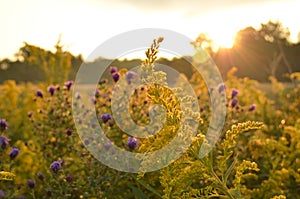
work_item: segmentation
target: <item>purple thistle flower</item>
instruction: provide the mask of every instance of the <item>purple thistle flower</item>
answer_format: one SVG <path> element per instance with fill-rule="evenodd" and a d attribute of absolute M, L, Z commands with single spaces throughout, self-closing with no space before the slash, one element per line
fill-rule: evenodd
<path fill-rule="evenodd" d="M 42 98 L 43 98 L 43 92 L 40 90 L 39 89 L 36 93 L 36 96 Z"/>
<path fill-rule="evenodd" d="M 107 113 L 108 114 L 101 114 L 101 118 L 104 123 L 106 123 L 109 119 L 113 119 L 112 118 L 111 114 Z"/>
<path fill-rule="evenodd" d="M 52 96 L 53 96 L 56 89 L 55 87 L 51 85 L 51 86 L 48 87 L 48 91 L 51 95 Z"/>
<path fill-rule="evenodd" d="M 94 95 L 97 97 L 99 97 L 100 93 L 98 89 L 97 88 L 94 92 Z"/>
<path fill-rule="evenodd" d="M 0 198 L 4 198 L 5 196 L 5 194 L 3 190 L 0 190 Z"/>
<path fill-rule="evenodd" d="M 37 177 L 41 180 L 43 181 L 44 179 L 44 175 L 40 173 L 37 173 Z"/>
<path fill-rule="evenodd" d="M 110 140 L 109 140 L 104 144 L 104 148 L 107 150 L 112 146 L 113 142 Z"/>
<path fill-rule="evenodd" d="M 76 99 L 81 99 L 81 94 L 78 92 L 77 91 L 75 95 Z"/>
<path fill-rule="evenodd" d="M 138 146 L 138 140 L 136 138 L 130 137 L 129 136 L 127 144 L 128 148 L 132 149 L 136 149 Z"/>
<path fill-rule="evenodd" d="M 9 146 L 9 142 L 7 138 L 4 136 L 0 136 L 0 146 L 3 150 L 4 149 Z"/>
<path fill-rule="evenodd" d="M 70 90 L 71 86 L 75 83 L 72 81 L 68 81 L 63 84 L 66 86 L 67 90 Z"/>
<path fill-rule="evenodd" d="M 256 106 L 257 105 L 254 104 L 250 105 L 249 110 L 249 111 L 253 111 L 256 110 Z"/>
<path fill-rule="evenodd" d="M 225 83 L 224 85 L 223 83 L 219 85 L 218 89 L 219 93 L 224 92 L 222 91 L 226 90 L 226 88 Z"/>
<path fill-rule="evenodd" d="M 63 161 L 61 160 L 57 161 L 55 161 L 50 165 L 50 169 L 55 173 L 57 173 L 61 168 Z"/>
<path fill-rule="evenodd" d="M 14 148 L 10 151 L 9 155 L 11 159 L 13 159 L 17 157 L 20 152 L 20 150 L 16 147 L 12 147 Z"/>
<path fill-rule="evenodd" d="M 71 175 L 67 175 L 65 179 L 66 179 L 67 182 L 72 182 L 73 181 L 73 177 Z"/>
<path fill-rule="evenodd" d="M 34 188 L 35 186 L 35 181 L 30 179 L 27 181 L 28 188 L 29 187 L 30 188 Z"/>
<path fill-rule="evenodd" d="M 4 130 L 8 129 L 8 124 L 5 119 L 0 119 L 0 130 Z"/>
<path fill-rule="evenodd" d="M 238 103 L 238 99 L 234 98 L 231 102 L 231 107 L 235 107 Z"/>
<path fill-rule="evenodd" d="M 112 74 L 118 72 L 118 71 L 117 67 L 113 66 L 114 67 L 110 67 L 109 71 L 111 75 Z"/>
<path fill-rule="evenodd" d="M 234 89 L 232 89 L 231 96 L 232 99 L 239 94 L 238 90 Z"/>
<path fill-rule="evenodd" d="M 137 77 L 137 73 L 132 71 L 129 71 L 126 75 L 126 79 L 129 85 L 131 83 L 132 81 L 133 80 Z"/>
<path fill-rule="evenodd" d="M 119 80 L 120 76 L 121 75 L 117 72 L 116 72 L 112 74 L 112 77 L 115 82 L 117 82 Z"/>

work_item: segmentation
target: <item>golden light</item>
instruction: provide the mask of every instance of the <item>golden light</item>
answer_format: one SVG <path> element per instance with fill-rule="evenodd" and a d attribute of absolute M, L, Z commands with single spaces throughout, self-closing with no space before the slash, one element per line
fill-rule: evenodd
<path fill-rule="evenodd" d="M 210 37 L 215 44 L 220 48 L 232 48 L 233 44 L 234 46 L 235 37 L 235 33 L 229 32 L 231 31 L 226 32 L 226 30 L 221 30 L 217 31 L 216 29 L 216 32 L 210 33 Z"/>

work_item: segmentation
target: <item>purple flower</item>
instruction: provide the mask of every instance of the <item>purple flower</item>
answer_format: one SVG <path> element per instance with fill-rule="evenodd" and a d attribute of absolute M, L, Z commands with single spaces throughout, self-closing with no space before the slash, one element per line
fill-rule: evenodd
<path fill-rule="evenodd" d="M 218 89 L 219 93 L 224 92 L 222 91 L 226 90 L 226 88 L 225 83 L 224 85 L 223 83 L 219 85 Z"/>
<path fill-rule="evenodd" d="M 234 98 L 231 102 L 231 107 L 235 107 L 238 103 L 238 99 Z"/>
<path fill-rule="evenodd" d="M 4 198 L 5 196 L 5 194 L 3 190 L 0 190 L 0 198 Z"/>
<path fill-rule="evenodd" d="M 0 130 L 4 130 L 8 129 L 8 125 L 5 119 L 0 119 Z"/>
<path fill-rule="evenodd" d="M 3 150 L 4 149 L 7 147 L 8 147 L 9 143 L 8 139 L 4 136 L 0 136 L 0 146 Z"/>
<path fill-rule="evenodd" d="M 66 86 L 67 90 L 70 90 L 71 86 L 75 83 L 72 81 L 68 81 L 63 84 Z"/>
<path fill-rule="evenodd" d="M 232 100 L 235 96 L 237 96 L 239 92 L 237 91 L 239 90 L 233 89 L 232 88 L 231 96 Z"/>
<path fill-rule="evenodd" d="M 55 173 L 57 173 L 61 168 L 63 161 L 61 160 L 57 161 L 55 161 L 50 165 L 50 169 Z"/>
<path fill-rule="evenodd" d="M 99 97 L 100 93 L 98 89 L 94 91 L 94 95 L 97 97 Z"/>
<path fill-rule="evenodd" d="M 126 75 L 126 79 L 129 85 L 131 83 L 132 81 L 133 80 L 137 77 L 137 73 L 132 71 L 129 71 Z"/>
<path fill-rule="evenodd" d="M 107 150 L 111 147 L 113 143 L 111 142 L 113 141 L 109 140 L 104 144 L 104 148 Z"/>
<path fill-rule="evenodd" d="M 110 119 L 112 119 L 112 116 L 108 113 L 106 114 L 101 114 L 101 118 L 104 123 L 105 123 Z"/>
<path fill-rule="evenodd" d="M 25 199 L 25 196 L 24 195 L 20 195 L 19 194 L 18 199 Z"/>
<path fill-rule="evenodd" d="M 11 159 L 13 159 L 17 157 L 20 152 L 20 150 L 16 147 L 12 147 L 14 148 L 10 151 L 9 155 Z"/>
<path fill-rule="evenodd" d="M 138 146 L 138 140 L 136 138 L 130 137 L 129 136 L 127 144 L 128 148 L 132 149 L 136 149 Z"/>
<path fill-rule="evenodd" d="M 91 102 L 94 104 L 96 104 L 97 101 L 95 96 L 92 96 L 91 98 Z"/>
<path fill-rule="evenodd" d="M 257 105 L 254 104 L 250 105 L 249 110 L 249 111 L 253 111 L 256 110 L 256 106 Z"/>
<path fill-rule="evenodd" d="M 37 97 L 43 98 L 43 94 L 41 90 L 38 90 L 36 93 Z"/>
<path fill-rule="evenodd" d="M 39 173 L 37 173 L 37 177 L 41 180 L 42 180 L 43 182 L 44 178 L 43 174 Z"/>
<path fill-rule="evenodd" d="M 71 175 L 67 175 L 65 179 L 66 179 L 67 182 L 72 182 L 73 181 L 73 177 Z"/>
<path fill-rule="evenodd" d="M 56 89 L 55 87 L 51 85 L 51 86 L 48 87 L 48 91 L 51 95 L 52 97 Z"/>
<path fill-rule="evenodd" d="M 110 67 L 109 72 L 112 74 L 117 72 L 117 70 L 118 72 L 117 67 L 113 66 L 114 67 Z"/>
<path fill-rule="evenodd" d="M 76 99 L 81 99 L 81 94 L 78 92 L 77 91 L 75 95 Z"/>
<path fill-rule="evenodd" d="M 30 179 L 27 181 L 28 188 L 29 187 L 30 188 L 34 188 L 35 186 L 35 181 Z"/>
<path fill-rule="evenodd" d="M 119 80 L 120 76 L 121 75 L 117 72 L 116 72 L 112 74 L 112 77 L 115 82 L 117 82 Z"/>

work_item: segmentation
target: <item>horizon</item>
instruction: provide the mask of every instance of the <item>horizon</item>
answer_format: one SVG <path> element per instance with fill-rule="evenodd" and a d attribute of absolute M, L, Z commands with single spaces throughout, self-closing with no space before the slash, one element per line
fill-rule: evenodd
<path fill-rule="evenodd" d="M 0 60 L 7 58 L 12 60 L 24 42 L 52 51 L 60 35 L 61 35 L 61 44 L 64 45 L 65 49 L 77 57 L 80 53 L 85 60 L 93 50 L 104 41 L 123 32 L 129 31 L 134 29 L 151 27 L 169 29 L 180 33 L 189 37 L 192 41 L 201 33 L 206 33 L 219 47 L 226 48 L 232 47 L 235 35 L 238 31 L 250 26 L 256 29 L 259 29 L 261 23 L 266 23 L 271 20 L 281 22 L 283 26 L 288 28 L 291 33 L 291 41 L 295 43 L 299 41 L 299 36 L 300 28 L 296 20 L 300 17 L 300 13 L 297 12 L 297 7 L 300 7 L 300 2 L 295 0 L 286 1 L 278 0 L 248 1 L 240 2 L 233 0 L 222 1 L 218 0 L 209 2 L 192 0 L 187 4 L 175 0 L 163 1 L 151 1 L 155 6 L 148 2 L 135 2 L 131 0 L 108 2 L 93 0 L 84 1 L 80 0 L 73 1 L 67 0 L 61 2 L 57 1 L 44 1 L 30 0 L 25 2 L 14 0 L 5 3 L 0 9 L 0 20 L 5 20 L 3 30 L 0 34 Z M 125 54 L 122 57 L 129 59 L 135 58 Z M 109 58 L 116 58 L 104 53 L 103 57 Z M 132 53 L 136 56 L 142 54 L 140 53 Z M 20 6 L 15 7 L 16 3 Z"/>

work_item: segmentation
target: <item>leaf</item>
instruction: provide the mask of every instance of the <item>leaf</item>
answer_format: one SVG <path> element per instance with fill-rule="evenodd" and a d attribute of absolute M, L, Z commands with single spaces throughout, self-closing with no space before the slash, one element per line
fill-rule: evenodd
<path fill-rule="evenodd" d="M 160 193 L 158 192 L 153 188 L 149 185 L 139 180 L 137 180 L 137 182 L 153 193 L 161 198 L 162 197 Z"/>
<path fill-rule="evenodd" d="M 150 198 L 141 191 L 141 190 L 136 187 L 129 185 L 128 185 L 132 190 L 132 191 L 134 195 L 135 196 L 136 196 L 140 199 L 148 199 Z"/>
<path fill-rule="evenodd" d="M 229 167 L 226 172 L 224 177 L 224 181 L 226 182 L 228 178 L 235 166 L 237 162 L 237 158 L 236 157 Z"/>

